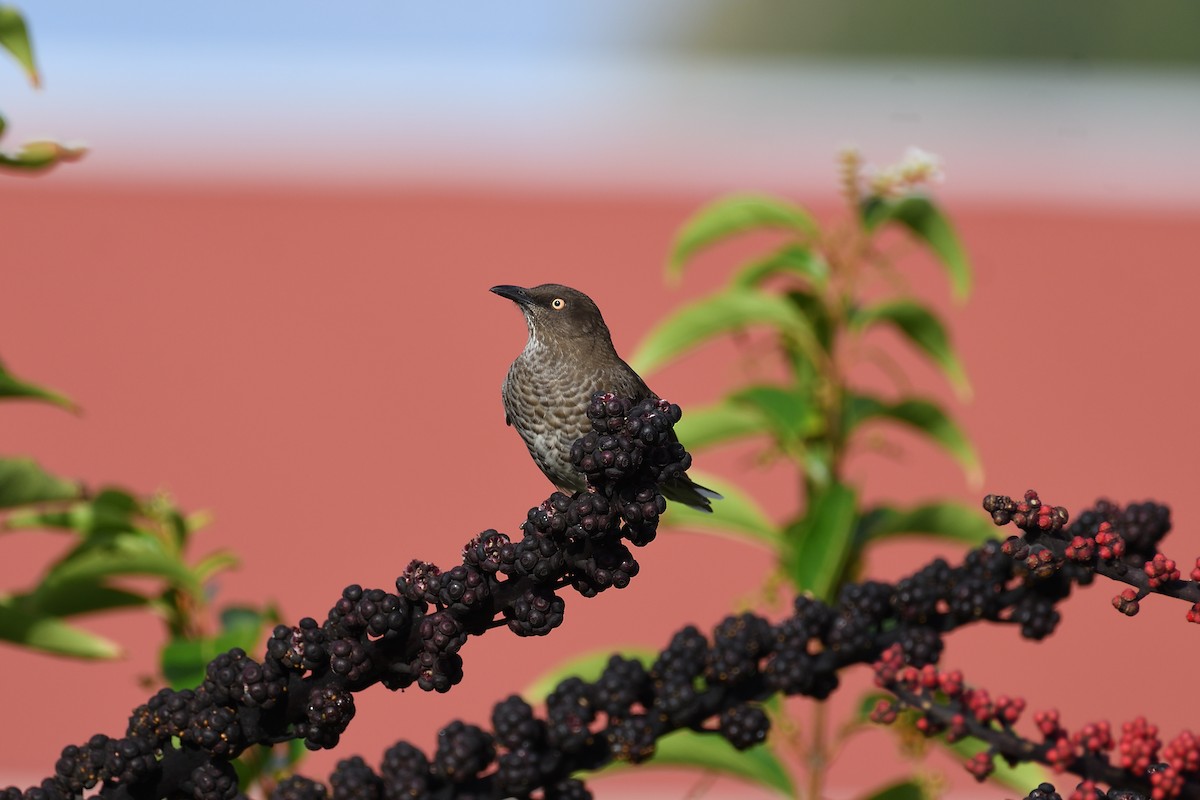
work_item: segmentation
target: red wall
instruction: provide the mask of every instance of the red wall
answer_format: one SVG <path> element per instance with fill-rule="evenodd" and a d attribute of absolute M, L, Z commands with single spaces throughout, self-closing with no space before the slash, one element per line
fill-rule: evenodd
<path fill-rule="evenodd" d="M 233 547 L 244 565 L 220 583 L 221 602 L 276 600 L 288 619 L 323 615 L 347 582 L 388 587 L 411 558 L 453 563 L 463 542 L 487 526 L 510 531 L 549 489 L 502 416 L 498 384 L 526 335 L 517 311 L 485 290 L 495 283 L 565 282 L 589 292 L 605 311 L 619 349 L 626 354 L 666 309 L 719 283 L 736 247 L 700 262 L 681 291 L 665 288 L 659 269 L 676 226 L 704 199 L 241 189 L 69 188 L 50 180 L 0 183 L 0 356 L 20 375 L 60 388 L 86 408 L 82 418 L 26 403 L 0 406 L 3 453 L 32 455 L 61 474 L 144 489 L 168 488 L 187 509 L 210 509 L 217 521 L 197 542 L 201 549 Z M 1173 504 L 1177 529 L 1166 548 L 1186 572 L 1199 548 L 1193 460 L 1200 447 L 1197 424 L 1195 233 L 1200 214 L 974 207 L 951 207 L 976 265 L 978 288 L 966 308 L 953 307 L 941 275 L 926 262 L 907 270 L 913 287 L 945 308 L 975 387 L 975 400 L 958 414 L 979 447 L 987 475 L 984 487 L 968 487 L 955 468 L 924 445 L 906 440 L 903 461 L 864 453 L 850 468 L 869 496 L 917 499 L 949 494 L 975 500 L 987 490 L 1013 494 L 1035 486 L 1047 501 L 1078 509 L 1103 494 L 1121 502 L 1155 498 Z M 546 639 L 520 640 L 500 630 L 466 646 L 466 681 L 447 696 L 369 690 L 337 756 L 361 753 L 372 761 L 399 736 L 429 747 L 438 727 L 456 716 L 483 723 L 490 705 L 560 658 L 601 645 L 660 645 L 686 621 L 708 626 L 753 594 L 770 560 L 758 550 L 699 535 L 671 532 L 639 554 L 643 571 L 628 589 L 585 601 L 568 595 L 566 624 Z M 1194 715 L 1177 697 L 1200 651 L 1181 604 L 1151 599 L 1137 619 L 1121 618 L 1109 605 L 1116 588 L 1102 581 L 1068 602 L 1060 632 L 1043 644 L 1026 643 L 1010 628 L 955 633 L 944 661 L 995 693 L 1024 694 L 1032 707 L 1058 706 L 1068 727 L 1101 715 L 1119 722 L 1146 710 L 1172 735 Z M 0 646 L 0 706 L 6 720 L 0 778 L 23 781 L 51 773 L 60 748 L 96 732 L 121 733 L 129 710 L 149 693 L 137 680 L 152 673 L 162 630 L 143 614 L 96 619 L 94 629 L 120 640 L 127 660 L 102 665 L 63 661 Z M 729 346 L 717 346 L 650 379 L 658 393 L 687 406 L 712 399 L 721 383 L 738 377 Z M 847 794 L 900 771 L 885 737 L 869 733 L 834 766 L 834 793 Z M 19 534 L 0 540 L 0 588 L 27 587 L 62 543 L 49 535 Z M 871 573 L 892 579 L 948 546 L 911 542 L 875 551 Z M 757 480 L 769 509 L 782 515 L 796 500 L 786 477 L 777 472 Z M 700 457 L 702 467 L 745 479 L 749 455 L 742 451 Z M 935 373 L 917 364 L 917 387 L 948 397 Z M 322 753 L 309 762 L 314 774 L 326 775 L 336 757 Z M 1153 680 L 1125 682 L 1121 676 L 1152 669 Z M 974 785 L 952 769 L 957 786 Z"/>

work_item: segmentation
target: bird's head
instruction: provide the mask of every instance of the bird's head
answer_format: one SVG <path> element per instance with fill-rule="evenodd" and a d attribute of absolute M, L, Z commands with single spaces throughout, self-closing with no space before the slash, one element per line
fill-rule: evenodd
<path fill-rule="evenodd" d="M 529 329 L 530 341 L 537 344 L 562 343 L 578 339 L 611 344 L 610 333 L 596 304 L 585 294 L 575 289 L 559 284 L 544 284 L 530 288 L 508 285 L 493 286 L 490 291 L 514 302 L 523 313 Z"/>

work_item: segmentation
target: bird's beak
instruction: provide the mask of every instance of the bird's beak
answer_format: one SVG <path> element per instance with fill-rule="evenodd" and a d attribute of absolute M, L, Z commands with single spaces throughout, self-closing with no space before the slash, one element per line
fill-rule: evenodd
<path fill-rule="evenodd" d="M 532 305 L 535 301 L 530 296 L 525 288 L 513 285 L 498 285 L 491 288 L 490 291 L 502 297 L 509 299 L 514 302 L 523 307 Z"/>

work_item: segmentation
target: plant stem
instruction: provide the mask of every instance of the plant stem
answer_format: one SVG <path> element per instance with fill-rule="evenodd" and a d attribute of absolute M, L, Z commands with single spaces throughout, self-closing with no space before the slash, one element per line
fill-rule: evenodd
<path fill-rule="evenodd" d="M 808 796 L 809 800 L 820 800 L 822 793 L 827 762 L 826 741 L 826 729 L 827 723 L 825 702 L 815 701 L 812 722 L 812 731 L 808 756 L 808 771 L 809 775 Z"/>

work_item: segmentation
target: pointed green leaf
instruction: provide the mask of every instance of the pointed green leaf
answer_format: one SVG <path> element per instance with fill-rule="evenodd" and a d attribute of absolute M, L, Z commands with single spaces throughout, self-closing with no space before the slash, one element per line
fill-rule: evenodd
<path fill-rule="evenodd" d="M 60 584 L 56 586 L 39 585 L 29 597 L 30 603 L 40 611 L 46 614 L 63 618 L 78 615 L 145 605 L 150 602 L 149 598 L 133 592 L 100 584 L 88 584 L 77 582 L 69 584 Z"/>
<path fill-rule="evenodd" d="M 924 534 L 962 542 L 971 545 L 978 545 L 996 537 L 996 529 L 990 518 L 976 507 L 951 501 L 924 504 L 907 509 L 884 506 L 874 507 L 861 518 L 857 538 L 861 544 L 901 534 Z"/>
<path fill-rule="evenodd" d="M 927 245 L 948 273 L 956 298 L 964 301 L 970 292 L 972 279 L 971 268 L 965 252 L 950 222 L 928 198 L 916 194 L 894 200 L 875 197 L 869 199 L 863 206 L 862 217 L 867 230 L 874 230 L 883 224 L 894 223 L 907 228 L 912 234 Z"/>
<path fill-rule="evenodd" d="M 862 800 L 925 800 L 929 797 L 923 788 L 913 780 L 904 780 L 882 787 L 862 796 Z"/>
<path fill-rule="evenodd" d="M 206 664 L 225 650 L 216 646 L 214 638 L 205 639 L 175 639 L 164 645 L 160 653 L 160 666 L 164 679 L 170 687 L 178 690 L 197 687 L 206 678 Z"/>
<path fill-rule="evenodd" d="M 108 539 L 101 535 L 137 529 L 137 518 L 141 510 L 137 499 L 124 490 L 108 487 L 89 500 L 73 503 L 64 508 L 22 510 L 9 516 L 5 523 L 6 527 L 15 529 L 46 528 L 58 528 L 78 532 L 88 538 L 89 546 L 107 545 Z"/>
<path fill-rule="evenodd" d="M 1013 791 L 1027 793 L 1034 787 L 1049 780 L 1047 772 L 1041 765 L 1034 763 L 1022 763 L 1012 767 L 1000 756 L 993 760 L 995 769 L 989 779 L 998 783 Z M 988 744 L 972 738 L 963 739 L 953 743 L 946 743 L 943 737 L 938 737 L 936 741 L 964 762 L 988 748 Z"/>
<path fill-rule="evenodd" d="M 964 432 L 935 404 L 924 399 L 908 398 L 892 404 L 869 395 L 853 394 L 848 397 L 844 421 L 844 430 L 847 438 L 863 423 L 872 419 L 884 419 L 905 425 L 927 436 L 950 454 L 960 464 L 973 486 L 981 481 L 981 467 L 974 449 Z"/>
<path fill-rule="evenodd" d="M 240 563 L 240 559 L 233 552 L 226 550 L 221 550 L 206 556 L 191 569 L 196 582 L 203 584 L 220 572 L 237 567 Z"/>
<path fill-rule="evenodd" d="M 60 529 L 73 531 L 87 536 L 96 547 L 108 542 L 101 534 L 133 530 L 137 527 L 136 517 L 140 510 L 136 499 L 124 491 L 110 488 L 101 491 L 94 499 L 73 503 L 65 507 L 45 509 L 20 509 L 7 516 L 2 527 L 9 530 L 24 529 Z"/>
<path fill-rule="evenodd" d="M 815 350 L 816 346 L 811 326 L 802 313 L 784 297 L 755 290 L 728 289 L 688 304 L 677 310 L 660 323 L 647 335 L 630 361 L 635 370 L 644 376 L 681 354 L 718 335 L 758 325 L 770 325 L 785 336 L 797 342 L 799 346 Z"/>
<path fill-rule="evenodd" d="M 816 223 L 806 210 L 785 200 L 761 195 L 734 195 L 719 199 L 701 209 L 686 222 L 676 238 L 667 269 L 668 277 L 677 278 L 681 275 L 686 262 L 698 252 L 726 239 L 753 230 L 784 230 L 796 232 L 806 239 L 814 237 L 818 231 Z"/>
<path fill-rule="evenodd" d="M 33 649 L 53 654 L 87 659 L 112 659 L 121 656 L 120 648 L 110 640 L 71 625 L 56 617 L 38 612 L 14 598 L 2 598 L 0 602 L 0 640 L 4 640 Z"/>
<path fill-rule="evenodd" d="M 65 145 L 52 141 L 33 141 L 24 143 L 15 154 L 0 152 L 0 168 L 6 168 L 21 172 L 47 169 L 61 163 L 79 161 L 87 152 L 87 147 Z"/>
<path fill-rule="evenodd" d="M 521 696 L 528 702 L 535 705 L 543 703 L 559 683 L 571 677 L 578 677 L 586 681 L 593 682 L 600 677 L 612 656 L 617 655 L 627 659 L 637 659 L 649 670 L 659 654 L 653 649 L 637 646 L 629 646 L 621 648 L 609 648 L 582 654 L 560 663 L 538 677 L 521 692 Z"/>
<path fill-rule="evenodd" d="M 686 409 L 674 429 L 679 439 L 690 452 L 694 453 L 698 450 L 729 441 L 765 433 L 766 427 L 760 415 L 747 407 L 727 400 L 707 406 Z"/>
<path fill-rule="evenodd" d="M 732 401 L 752 409 L 760 415 L 777 440 L 784 445 L 800 441 L 812 428 L 812 404 L 807 392 L 797 388 L 766 385 L 756 385 L 739 391 L 731 397 Z"/>
<path fill-rule="evenodd" d="M 752 262 L 735 273 L 731 282 L 733 286 L 740 288 L 754 288 L 764 281 L 776 275 L 786 275 L 801 278 L 809 282 L 814 287 L 824 287 L 828 281 L 829 268 L 824 259 L 810 248 L 790 242 L 764 258 Z"/>
<path fill-rule="evenodd" d="M 0 399 L 30 399 L 50 403 L 74 411 L 78 411 L 78 407 L 67 397 L 55 391 L 23 380 L 9 372 L 4 365 L 0 362 Z"/>
<path fill-rule="evenodd" d="M 864 331 L 874 324 L 883 323 L 891 325 L 940 368 L 962 398 L 970 397 L 970 385 L 963 366 L 952 349 L 946 329 L 936 315 L 926 307 L 912 300 L 901 299 L 881 303 L 854 311 L 851 320 L 853 326 Z"/>
<path fill-rule="evenodd" d="M 36 65 L 26 23 L 22 15 L 15 7 L 8 5 L 0 5 L 0 47 L 7 51 L 15 58 L 25 71 L 32 85 L 37 86 L 41 83 Z"/>
<path fill-rule="evenodd" d="M 164 578 L 177 585 L 196 591 L 200 588 L 186 564 L 178 557 L 163 550 L 161 541 L 152 534 L 137 530 L 108 531 L 103 537 L 86 540 L 51 568 L 42 581 L 50 587 L 77 582 L 94 585 L 109 577 L 133 575 L 146 575 Z"/>
<path fill-rule="evenodd" d="M 821 600 L 830 600 L 837 588 L 854 548 L 853 532 L 856 519 L 857 492 L 844 484 L 832 483 L 810 498 L 810 504 L 803 517 L 785 531 L 785 548 L 784 569 L 798 592 L 810 592 Z"/>
<path fill-rule="evenodd" d="M 742 780 L 777 792 L 786 797 L 796 797 L 796 790 L 787 768 L 767 744 L 761 745 L 740 752 L 720 735 L 700 733 L 689 730 L 679 730 L 660 738 L 654 756 L 640 766 L 688 767 Z"/>
<path fill-rule="evenodd" d="M 10 508 L 30 504 L 68 500 L 79 496 L 82 488 L 76 483 L 51 475 L 29 458 L 0 458 L 0 508 Z"/>
<path fill-rule="evenodd" d="M 702 512 L 679 503 L 669 503 L 667 512 L 662 518 L 663 525 L 674 528 L 681 528 L 729 536 L 777 551 L 781 544 L 780 533 L 753 499 L 736 486 L 710 475 L 691 470 L 689 474 L 694 481 L 721 494 L 723 499 L 713 503 L 713 512 Z"/>

